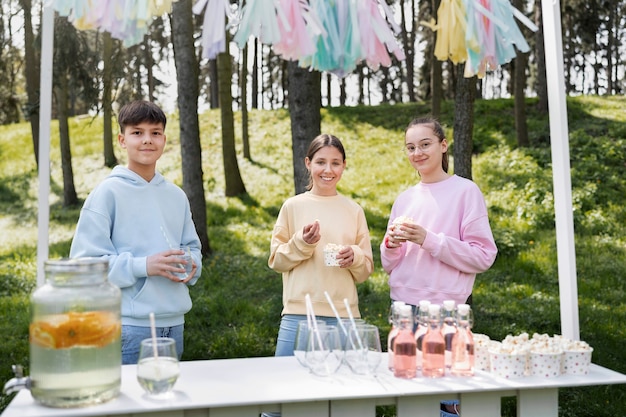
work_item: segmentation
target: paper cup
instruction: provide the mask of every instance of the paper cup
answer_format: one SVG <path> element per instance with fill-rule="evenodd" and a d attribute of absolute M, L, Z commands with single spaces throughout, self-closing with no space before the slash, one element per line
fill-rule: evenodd
<path fill-rule="evenodd" d="M 491 373 L 504 378 L 515 378 L 524 377 L 526 368 L 528 355 L 524 353 L 513 354 L 509 353 L 502 353 L 489 350 L 490 367 Z"/>
<path fill-rule="evenodd" d="M 337 255 L 339 251 L 336 249 L 324 249 L 324 255 L 325 265 L 328 266 L 340 266 L 340 264 L 338 260 L 337 259 Z"/>
<path fill-rule="evenodd" d="M 562 364 L 563 366 L 562 371 L 564 374 L 575 375 L 584 375 L 588 373 L 591 362 L 592 354 L 593 349 L 586 351 L 564 351 L 563 356 L 563 360 Z"/>
<path fill-rule="evenodd" d="M 474 334 L 473 337 L 474 342 L 475 364 L 475 369 L 489 372 L 490 368 L 489 348 L 489 344 L 491 343 L 490 339 L 487 335 L 481 334 Z"/>
<path fill-rule="evenodd" d="M 547 353 L 531 352 L 529 356 L 529 362 L 530 374 L 534 376 L 545 377 L 545 378 L 556 377 L 561 374 L 561 363 L 563 356 L 563 352 L 553 352 Z"/>

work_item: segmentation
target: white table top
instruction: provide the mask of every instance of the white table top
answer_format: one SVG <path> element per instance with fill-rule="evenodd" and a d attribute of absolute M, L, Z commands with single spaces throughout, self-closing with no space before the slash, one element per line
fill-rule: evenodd
<path fill-rule="evenodd" d="M 410 380 L 395 378 L 386 367 L 386 356 L 375 376 L 355 376 L 347 367 L 342 366 L 337 374 L 330 377 L 319 377 L 311 374 L 296 361 L 295 357 L 263 357 L 257 358 L 231 359 L 181 362 L 181 375 L 175 386 L 174 398 L 159 401 L 148 398 L 136 380 L 136 365 L 122 365 L 122 382 L 120 395 L 115 399 L 104 404 L 74 409 L 58 409 L 41 406 L 35 403 L 29 391 L 21 390 L 3 413 L 1 417 L 106 416 L 139 413 L 155 410 L 159 411 L 251 405 L 276 404 L 330 400 L 399 397 L 413 395 L 421 396 L 442 394 L 537 389 L 614 384 L 626 384 L 626 375 L 592 364 L 588 375 L 564 375 L 552 378 L 528 377 L 513 379 L 500 378 L 486 372 L 477 372 L 475 376 L 466 378 L 448 377 L 433 379 L 420 377 Z"/>

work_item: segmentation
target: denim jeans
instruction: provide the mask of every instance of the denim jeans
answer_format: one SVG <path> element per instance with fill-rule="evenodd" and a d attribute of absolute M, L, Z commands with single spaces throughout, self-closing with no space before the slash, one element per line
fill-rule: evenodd
<path fill-rule="evenodd" d="M 282 316 L 281 322 L 277 339 L 277 343 L 276 347 L 275 356 L 294 356 L 294 347 L 298 322 L 302 320 L 307 320 L 306 315 L 294 315 L 288 314 Z M 337 325 L 337 319 L 333 317 L 319 316 L 315 319 L 324 321 L 328 325 Z"/>
<path fill-rule="evenodd" d="M 122 349 L 122 364 L 137 364 L 141 341 L 147 338 L 151 338 L 151 331 L 150 327 L 133 326 L 129 325 L 122 325 L 122 332 L 121 341 Z M 183 338 L 184 324 L 172 327 L 156 327 L 156 337 L 168 337 L 173 338 L 176 342 L 176 350 L 180 361 L 183 351 Z"/>

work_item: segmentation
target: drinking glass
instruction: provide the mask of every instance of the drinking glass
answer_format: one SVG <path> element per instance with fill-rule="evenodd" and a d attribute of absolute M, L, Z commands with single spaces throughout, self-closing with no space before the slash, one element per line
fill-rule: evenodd
<path fill-rule="evenodd" d="M 179 376 L 179 364 L 176 349 L 176 344 L 174 338 L 163 337 L 159 337 L 154 340 L 150 338 L 142 340 L 140 348 L 139 359 L 137 366 L 137 378 L 140 384 L 147 394 L 154 398 L 167 398 L 171 396 L 173 387 Z"/>
<path fill-rule="evenodd" d="M 179 279 L 183 280 L 187 278 L 191 272 L 192 268 L 192 260 L 191 251 L 189 246 L 180 246 L 180 250 L 184 251 L 184 254 L 180 255 L 174 255 L 183 260 L 187 263 L 180 263 L 176 264 L 176 267 L 185 269 L 185 272 L 174 272 L 174 275 L 178 277 Z"/>
<path fill-rule="evenodd" d="M 308 366 L 305 360 L 305 356 L 309 335 L 311 328 L 309 327 L 308 320 L 302 320 L 298 322 L 295 339 L 294 346 L 294 355 L 302 366 L 307 367 Z M 323 327 L 327 324 L 321 320 L 317 320 L 316 324 L 318 328 Z"/>
<path fill-rule="evenodd" d="M 341 326 L 338 322 L 340 337 L 341 348 L 345 350 L 346 344 L 348 340 L 348 332 L 353 326 L 352 320 L 347 318 L 343 318 L 339 320 L 341 321 Z M 364 319 L 353 319 L 356 326 L 360 326 L 361 325 L 366 324 Z"/>
<path fill-rule="evenodd" d="M 344 360 L 354 373 L 363 375 L 375 373 L 382 359 L 382 352 L 379 331 L 376 326 L 368 324 L 361 324 L 349 329 L 348 335 L 348 339 L 345 346 L 345 353 Z"/>
<path fill-rule="evenodd" d="M 309 331 L 308 341 L 305 356 L 305 361 L 308 367 L 313 374 L 321 376 L 328 376 L 333 374 L 338 370 L 342 363 L 343 357 L 343 351 L 340 340 L 339 329 L 333 325 L 326 325 Z"/>

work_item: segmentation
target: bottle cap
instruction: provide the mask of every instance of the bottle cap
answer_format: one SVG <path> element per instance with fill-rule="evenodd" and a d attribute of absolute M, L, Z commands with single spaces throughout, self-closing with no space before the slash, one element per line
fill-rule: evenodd
<path fill-rule="evenodd" d="M 427 309 L 430 304 L 431 304 L 430 301 L 426 300 L 421 300 L 420 302 L 419 300 L 419 305 L 420 309 Z"/>
<path fill-rule="evenodd" d="M 412 309 L 410 305 L 404 305 L 400 306 L 400 313 L 401 317 L 408 318 L 406 317 L 410 318 L 412 315 Z"/>
<path fill-rule="evenodd" d="M 457 306 L 457 310 L 459 315 L 468 315 L 470 310 L 470 306 L 467 304 L 460 304 Z"/>
<path fill-rule="evenodd" d="M 430 304 L 429 307 L 429 313 L 430 315 L 439 314 L 440 312 L 440 306 L 437 304 Z"/>
<path fill-rule="evenodd" d="M 455 301 L 453 300 L 444 300 L 443 303 L 444 308 L 449 311 L 453 310 L 455 305 Z"/>

